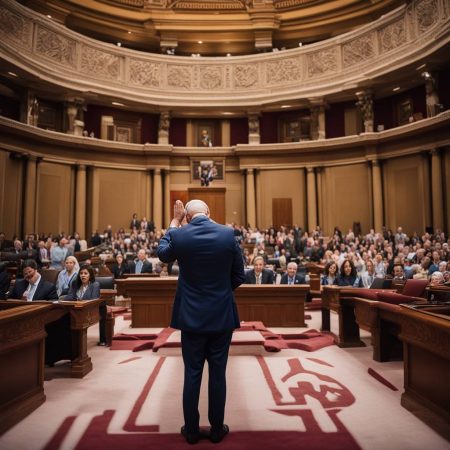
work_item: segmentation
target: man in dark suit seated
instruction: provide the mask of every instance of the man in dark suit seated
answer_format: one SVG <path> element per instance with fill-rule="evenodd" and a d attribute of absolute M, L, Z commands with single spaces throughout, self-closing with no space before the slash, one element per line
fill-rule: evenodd
<path fill-rule="evenodd" d="M 138 258 L 136 262 L 131 264 L 131 273 L 141 274 L 142 273 L 152 273 L 152 263 L 147 260 L 146 257 L 146 252 L 144 249 L 140 249 L 137 254 Z"/>
<path fill-rule="evenodd" d="M 269 269 L 265 269 L 265 262 L 263 256 L 256 256 L 253 261 L 253 269 L 246 272 L 245 279 L 245 284 L 274 284 L 274 272 Z"/>
<path fill-rule="evenodd" d="M 33 260 L 26 260 L 23 267 L 23 273 L 24 279 L 16 280 L 13 288 L 9 293 L 8 298 L 13 299 L 21 299 L 29 301 L 38 300 L 58 300 L 58 297 L 55 285 L 42 279 L 42 278 L 37 269 L 37 263 Z"/>
<path fill-rule="evenodd" d="M 178 259 L 180 271 L 173 309 L 171 327 L 181 329 L 181 338 L 182 352 L 185 368 L 183 396 L 183 407 L 185 424 L 181 431 L 187 442 L 191 444 L 197 443 L 200 438 L 198 406 L 203 368 L 206 360 L 209 367 L 208 418 L 211 425 L 210 440 L 214 443 L 219 443 L 230 430 L 224 422 L 224 413 L 226 397 L 226 367 L 233 329 L 238 328 L 240 324 L 233 292 L 244 280 L 243 260 L 240 248 L 235 239 L 232 229 L 215 223 L 209 219 L 209 208 L 202 200 L 192 200 L 186 204 L 186 210 L 178 199 L 174 207 L 174 217 L 166 234 L 161 238 L 157 252 L 159 259 L 166 264 Z M 187 226 L 179 226 L 186 215 Z"/>
<path fill-rule="evenodd" d="M 287 266 L 287 270 L 285 274 L 282 275 L 280 283 L 282 285 L 306 284 L 306 282 L 305 277 L 301 274 L 297 273 L 298 265 L 294 262 L 290 262 Z"/>

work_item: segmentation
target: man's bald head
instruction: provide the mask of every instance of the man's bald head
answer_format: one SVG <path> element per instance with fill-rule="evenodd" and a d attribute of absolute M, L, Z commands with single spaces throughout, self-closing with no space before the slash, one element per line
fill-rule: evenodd
<path fill-rule="evenodd" d="M 209 209 L 207 205 L 204 201 L 197 199 L 196 199 L 189 201 L 185 206 L 186 218 L 188 222 L 193 219 L 196 215 L 206 215 L 208 218 L 210 214 Z"/>

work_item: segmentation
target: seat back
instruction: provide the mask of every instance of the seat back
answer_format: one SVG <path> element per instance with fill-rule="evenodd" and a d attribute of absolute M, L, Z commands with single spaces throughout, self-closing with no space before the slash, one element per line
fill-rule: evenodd
<path fill-rule="evenodd" d="M 101 276 L 95 278 L 95 281 L 99 282 L 100 286 L 100 289 L 114 289 L 114 278 L 111 276 Z"/>
<path fill-rule="evenodd" d="M 370 286 L 370 289 L 390 289 L 392 284 L 392 279 L 380 278 L 376 277 L 378 278 L 375 278 Z"/>
<path fill-rule="evenodd" d="M 428 280 L 416 279 L 408 279 L 405 284 L 403 289 L 402 294 L 406 296 L 421 297 L 424 295 L 426 287 L 428 284 Z"/>
<path fill-rule="evenodd" d="M 60 270 L 44 269 L 42 269 L 41 273 L 42 279 L 53 284 L 56 284 Z"/>

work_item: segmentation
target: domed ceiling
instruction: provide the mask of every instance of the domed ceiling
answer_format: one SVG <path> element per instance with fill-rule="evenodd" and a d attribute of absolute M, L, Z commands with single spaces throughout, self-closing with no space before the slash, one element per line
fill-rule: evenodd
<path fill-rule="evenodd" d="M 361 25 L 372 21 L 403 3 L 399 0 L 75 0 L 19 0 L 22 4 L 44 14 L 78 32 L 96 39 L 143 51 L 184 55 L 198 54 L 205 56 L 241 55 L 276 49 L 293 48 L 305 44 L 319 41 L 351 30 Z"/>

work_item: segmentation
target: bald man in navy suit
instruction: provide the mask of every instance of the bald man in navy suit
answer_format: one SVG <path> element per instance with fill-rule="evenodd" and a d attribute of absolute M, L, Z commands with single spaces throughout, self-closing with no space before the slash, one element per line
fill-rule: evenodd
<path fill-rule="evenodd" d="M 176 202 L 174 208 L 174 218 L 165 236 L 161 238 L 157 252 L 159 259 L 163 262 L 168 263 L 178 260 L 180 271 L 172 316 L 171 327 L 181 330 L 182 352 L 185 369 L 183 396 L 183 407 L 185 424 L 181 431 L 187 442 L 194 445 L 201 438 L 198 407 L 203 367 L 206 360 L 209 366 L 208 407 L 208 417 L 211 427 L 209 438 L 214 443 L 220 442 L 229 431 L 228 426 L 224 424 L 224 414 L 226 395 L 226 379 L 225 375 L 229 349 L 233 330 L 240 326 L 237 309 L 232 291 L 245 281 L 242 253 L 234 235 L 233 229 L 216 223 L 211 220 L 208 206 L 202 200 L 192 200 L 184 207 L 181 201 Z M 187 224 L 181 227 L 184 217 Z"/>

